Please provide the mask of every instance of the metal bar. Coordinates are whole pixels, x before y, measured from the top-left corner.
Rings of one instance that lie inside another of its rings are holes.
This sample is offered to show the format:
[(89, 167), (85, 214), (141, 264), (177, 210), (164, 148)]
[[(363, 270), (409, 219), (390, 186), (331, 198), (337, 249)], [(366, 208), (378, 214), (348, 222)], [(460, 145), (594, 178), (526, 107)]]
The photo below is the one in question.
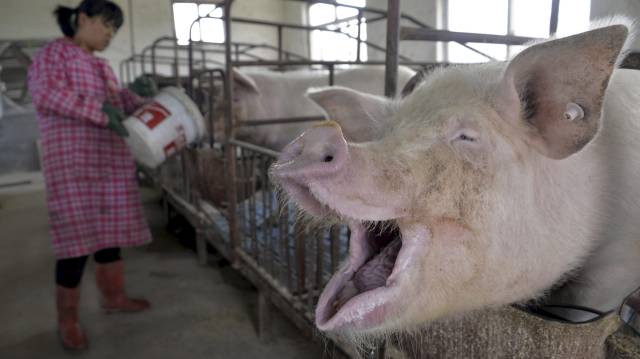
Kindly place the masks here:
[[(360, 65), (364, 66), (381, 65), (385, 65), (385, 61), (368, 61), (364, 62), (348, 61), (270, 61), (239, 61), (233, 62), (233, 66), (277, 66), (281, 65), (286, 66), (300, 66), (319, 65), (328, 67), (330, 65)], [(400, 61), (399, 64), (409, 66), (428, 66), (445, 65), (448, 63), (411, 61)]]
[(423, 28), (401, 27), (400, 32), (400, 37), (404, 40), (437, 41), (465, 42), (486, 43), (513, 45), (520, 45), (535, 40), (539, 40), (541, 39), (510, 35), (498, 35), (448, 31), (427, 29)]
[(552, 35), (556, 33), (557, 31), (558, 24), (559, 8), (560, 0), (551, 0), (551, 11), (549, 27), (549, 34)]
[(335, 83), (335, 68), (333, 64), (329, 65), (328, 64), (329, 76), (329, 86), (333, 86)]
[(387, 46), (385, 72), (385, 96), (392, 98), (396, 96), (397, 88), (398, 65), (399, 59), (399, 47), (400, 36), (399, 32), (400, 24), (400, 8), (399, 0), (388, 0), (387, 37)]
[(344, 7), (356, 9), (362, 9), (363, 11), (378, 14), (385, 14), (387, 13), (383, 10), (375, 8), (367, 7), (362, 7), (340, 3), (336, 1), (326, 0), (287, 0), (289, 1), (302, 2), (310, 4), (314, 4), (318, 3)]
[(330, 240), (331, 262), (331, 271), (332, 273), (336, 272), (341, 259), (340, 256), (340, 238), (341, 226), (333, 225), (330, 230)]
[(214, 111), (215, 109), (215, 101), (216, 97), (214, 93), (215, 80), (214, 79), (213, 74), (209, 73), (209, 87), (208, 116), (208, 121), (210, 126), (209, 131), (209, 141), (210, 147), (214, 147), (215, 133), (214, 123), (215, 117)]
[(279, 156), (279, 152), (278, 152), (262, 147), (247, 142), (241, 141), (234, 139), (232, 139), (228, 141), (232, 145), (246, 148), (256, 152), (264, 154), (271, 157), (276, 158)]
[(227, 170), (228, 198), (229, 226), (229, 233), (232, 250), (232, 256), (231, 261), (235, 266), (239, 263), (236, 255), (238, 247), (238, 238), (236, 218), (236, 212), (237, 192), (235, 188), (236, 176), (236, 156), (235, 147), (230, 142), (234, 136), (234, 131), (232, 122), (233, 116), (233, 108), (231, 99), (233, 91), (233, 70), (231, 42), (231, 10), (232, 0), (224, 0), (224, 7), (223, 11), (225, 34), (225, 55), (226, 73), (227, 77), (224, 85), (225, 113), (225, 148), (228, 166)]
[(316, 264), (316, 268), (314, 290), (320, 290), (323, 286), (324, 257), (325, 249), (325, 233), (327, 233), (327, 228), (319, 228), (317, 232), (317, 241)]
[[(282, 223), (281, 229), (282, 236), (284, 240), (283, 245), (285, 253), (285, 264), (287, 276), (286, 284), (290, 291), (293, 287), (292, 268), (292, 264), (291, 253), (289, 243), (289, 205), (284, 205), (285, 211), (279, 215), (281, 215)], [(293, 227), (297, 226), (297, 221), (296, 223)]]
[(133, 55), (135, 52), (135, 45), (134, 24), (134, 18), (132, 0), (128, 0), (128, 14), (129, 26), (130, 44), (131, 54)]
[(245, 185), (246, 190), (246, 196), (241, 197), (249, 199), (244, 201), (249, 203), (249, 217), (250, 233), (253, 244), (254, 256), (256, 263), (261, 264), (261, 255), (260, 244), (257, 237), (257, 220), (255, 194), (255, 187), (252, 185), (253, 175), (252, 171), (255, 166), (254, 159), (256, 158), (251, 150), (247, 156), (245, 149), (243, 152), (242, 160), (244, 164), (243, 168), (243, 172), (240, 179)]
[(294, 293), (303, 294), (305, 289), (306, 270), (305, 261), (306, 254), (305, 241), (305, 228), (298, 220), (295, 225), (294, 234), (295, 232), (295, 253), (296, 265), (297, 283), (295, 288)]
[(279, 25), (277, 27), (277, 37), (278, 57), (278, 61), (282, 61), (283, 41), (283, 26)]
[(357, 61), (361, 61), (361, 49), (362, 37), (361, 33), (362, 21), (362, 10), (358, 10), (358, 14), (357, 16), (358, 20), (357, 39), (356, 60)]
[[(342, 32), (340, 29), (327, 29), (322, 27), (291, 24), (260, 20), (251, 19), (243, 18), (233, 18), (232, 21), (241, 23), (245, 23), (257, 25), (271, 26), (275, 27), (280, 26), (284, 28), (288, 28), (304, 30), (316, 30), (321, 31), (338, 33), (347, 37), (353, 39), (357, 40), (357, 38), (347, 33)], [(383, 47), (371, 42), (362, 40), (363, 43), (367, 44), (368, 47), (384, 52), (387, 51)], [(405, 57), (401, 57), (404, 59), (409, 59)]]
[(271, 222), (272, 215), (271, 196), (269, 185), (268, 173), (269, 165), (268, 157), (259, 153), (259, 169), (261, 190), (262, 210), (262, 217), (263, 239), (264, 237), (267, 245), (267, 263), (266, 267), (271, 275), (275, 275), (274, 270), (274, 255), (272, 230), (273, 226)]

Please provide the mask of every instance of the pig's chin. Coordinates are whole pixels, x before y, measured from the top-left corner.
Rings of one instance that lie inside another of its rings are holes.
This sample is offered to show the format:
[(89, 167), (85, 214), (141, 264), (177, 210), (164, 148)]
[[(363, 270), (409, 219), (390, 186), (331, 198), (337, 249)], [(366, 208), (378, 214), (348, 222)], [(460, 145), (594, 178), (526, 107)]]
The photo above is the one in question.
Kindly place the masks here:
[(323, 331), (346, 331), (375, 332), (393, 320), (406, 304), (406, 296), (402, 295), (409, 262), (412, 258), (413, 241), (406, 241), (394, 221), (389, 221), (364, 224), (354, 221), (349, 224), (351, 233), (348, 263), (333, 276), (321, 294), (316, 310), (316, 326)]

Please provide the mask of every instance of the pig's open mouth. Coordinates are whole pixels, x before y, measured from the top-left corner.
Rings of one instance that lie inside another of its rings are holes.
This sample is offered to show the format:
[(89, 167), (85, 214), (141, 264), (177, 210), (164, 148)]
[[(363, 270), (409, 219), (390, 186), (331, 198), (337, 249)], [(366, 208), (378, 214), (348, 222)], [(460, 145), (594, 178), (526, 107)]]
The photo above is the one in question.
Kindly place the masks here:
[(278, 180), (290, 197), (306, 211), (319, 216), (334, 213), (346, 220), (351, 232), (349, 244), (349, 259), (341, 269), (335, 273), (321, 294), (316, 309), (316, 324), (319, 329), (325, 331), (357, 330), (366, 331), (374, 331), (401, 311), (407, 300), (403, 278), (407, 278), (410, 265), (421, 248), (414, 237), (407, 238), (395, 218), (374, 222), (363, 219), (355, 219), (340, 212), (314, 194), (310, 186), (282, 176)]
[(336, 330), (349, 328), (366, 330), (374, 328), (383, 322), (393, 309), (390, 305), (398, 293), (393, 280), (398, 274), (396, 263), (403, 246), (400, 231), (396, 225), (395, 220), (371, 223), (354, 222), (350, 224), (351, 233), (349, 255), (349, 260), (346, 266), (334, 275), (323, 291), (316, 309), (316, 323), (320, 330)]

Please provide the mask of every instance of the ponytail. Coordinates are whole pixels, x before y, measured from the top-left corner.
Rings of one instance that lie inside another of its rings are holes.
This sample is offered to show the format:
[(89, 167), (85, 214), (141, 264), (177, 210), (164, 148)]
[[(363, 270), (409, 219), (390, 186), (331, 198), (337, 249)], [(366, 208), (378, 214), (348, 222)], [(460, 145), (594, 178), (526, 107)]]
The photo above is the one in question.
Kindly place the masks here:
[(123, 13), (120, 7), (112, 1), (108, 0), (82, 0), (78, 7), (74, 8), (63, 6), (59, 6), (55, 9), (54, 14), (57, 20), (58, 25), (65, 36), (72, 37), (76, 34), (78, 26), (78, 14), (83, 13), (92, 18), (96, 16), (101, 16), (105, 22), (110, 24), (117, 30), (122, 26), (124, 19)]
[(72, 37), (75, 35), (77, 27), (77, 19), (78, 9), (64, 6), (59, 6), (55, 9), (54, 14), (57, 20), (59, 26), (64, 35), (68, 37)]

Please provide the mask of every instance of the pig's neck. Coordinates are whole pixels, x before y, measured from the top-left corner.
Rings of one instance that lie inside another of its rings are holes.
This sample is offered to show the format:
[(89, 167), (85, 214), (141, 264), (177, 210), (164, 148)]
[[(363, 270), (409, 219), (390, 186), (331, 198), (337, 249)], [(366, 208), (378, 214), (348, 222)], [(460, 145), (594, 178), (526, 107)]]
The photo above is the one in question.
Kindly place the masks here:
[[(513, 193), (503, 197), (495, 210), (510, 220), (506, 222), (497, 215), (495, 222), (490, 224), (492, 236), (499, 239), (489, 255), (500, 260), (495, 261), (495, 270), (502, 273), (506, 271), (514, 275), (505, 277), (503, 285), (513, 294), (512, 302), (540, 295), (552, 285), (572, 276), (576, 280), (561, 290), (559, 297), (561, 301), (609, 310), (618, 305), (625, 293), (640, 285), (640, 227), (636, 223), (640, 217), (640, 111), (629, 106), (640, 102), (640, 93), (629, 90), (621, 76), (613, 76), (605, 103), (602, 128), (597, 137), (581, 151), (563, 160), (551, 160), (537, 155), (532, 163), (501, 178), (502, 193)], [(620, 265), (627, 265), (629, 274), (620, 274)]]

